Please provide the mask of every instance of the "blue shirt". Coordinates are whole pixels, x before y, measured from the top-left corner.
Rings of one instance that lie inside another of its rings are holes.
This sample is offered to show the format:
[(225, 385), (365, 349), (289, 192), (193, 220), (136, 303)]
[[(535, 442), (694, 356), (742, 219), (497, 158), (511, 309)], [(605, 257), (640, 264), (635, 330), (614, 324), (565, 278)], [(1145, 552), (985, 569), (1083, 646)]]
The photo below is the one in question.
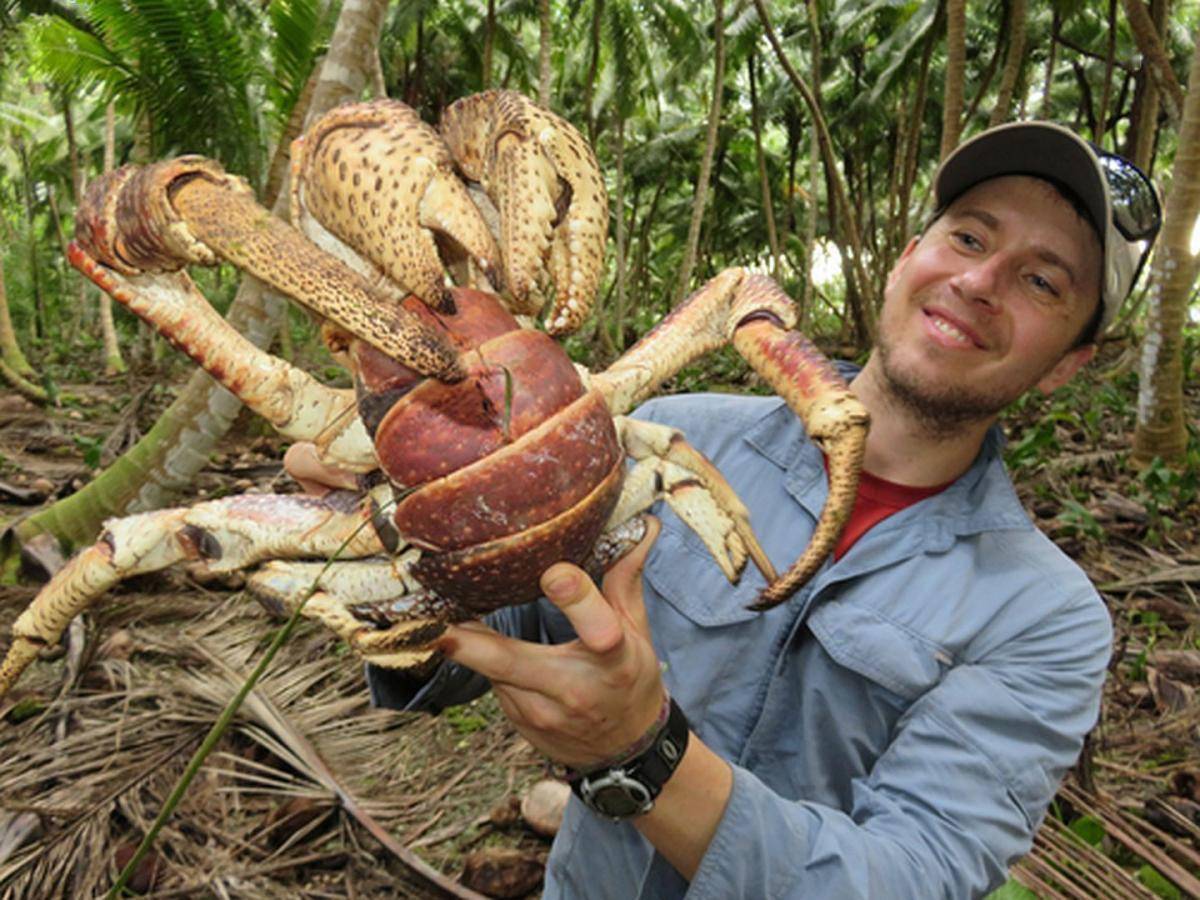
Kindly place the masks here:
[[(751, 565), (736, 588), (729, 585), (700, 542), (665, 505), (658, 511), (664, 527), (644, 570), (646, 606), (667, 686), (701, 739), (733, 765), (733, 788), (719, 827), (690, 886), (630, 825), (597, 818), (573, 797), (548, 862), (545, 898), (632, 898), (959, 898), (982, 895), (1004, 882), (1008, 866), (1025, 853), (1057, 787), (1096, 720), (1112, 635), (1107, 610), (1084, 574), (1035, 528), (1022, 509), (1000, 460), (1001, 436), (993, 428), (972, 467), (949, 487), (871, 528), (838, 562), (830, 562), (787, 603), (761, 614), (746, 609), (764, 583)], [(752, 525), (775, 566), (786, 569), (806, 544), (828, 491), (822, 457), (793, 413), (776, 398), (689, 395), (652, 401), (638, 415), (681, 428), (720, 468), (750, 510)], [(481, 693), (487, 682), (451, 664), (414, 694), (402, 680), (371, 672), (372, 696), (381, 705), (435, 710)], [(574, 637), (563, 615), (543, 601), (494, 613), (490, 624), (514, 636), (553, 643)]]

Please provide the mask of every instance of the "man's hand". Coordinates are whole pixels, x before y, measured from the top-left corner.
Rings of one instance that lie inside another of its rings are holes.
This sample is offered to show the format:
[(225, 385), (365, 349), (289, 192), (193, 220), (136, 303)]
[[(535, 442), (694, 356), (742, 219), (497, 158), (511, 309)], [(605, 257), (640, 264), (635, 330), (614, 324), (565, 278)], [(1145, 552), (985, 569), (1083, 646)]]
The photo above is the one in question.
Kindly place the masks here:
[(358, 479), (354, 473), (332, 467), (320, 461), (315, 444), (307, 441), (301, 441), (290, 446), (286, 452), (283, 461), (284, 469), (293, 479), (297, 481), (305, 492), (318, 496), (322, 496), (332, 490), (358, 490)]
[(559, 763), (583, 770), (624, 751), (651, 729), (665, 700), (659, 663), (653, 650), (642, 596), (641, 573), (647, 555), (660, 529), (656, 519), (650, 519), (646, 538), (603, 577), (603, 594), (579, 567), (558, 562), (544, 573), (540, 583), (547, 598), (568, 617), (579, 640), (559, 645), (533, 644), (505, 637), (476, 622), (451, 627), (439, 644), (449, 658), (489, 678), (502, 709), (522, 734), (542, 752)]

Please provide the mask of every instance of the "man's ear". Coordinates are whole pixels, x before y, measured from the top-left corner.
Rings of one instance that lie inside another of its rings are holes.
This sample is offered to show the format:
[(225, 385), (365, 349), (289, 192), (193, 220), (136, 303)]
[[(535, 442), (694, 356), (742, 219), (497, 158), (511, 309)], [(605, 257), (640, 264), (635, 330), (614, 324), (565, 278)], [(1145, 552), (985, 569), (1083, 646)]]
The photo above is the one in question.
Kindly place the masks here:
[(886, 287), (890, 288), (897, 277), (904, 264), (915, 249), (922, 236), (918, 235), (911, 238), (896, 261), (888, 275)]
[(1095, 342), (1075, 348), (1067, 352), (1058, 362), (1037, 384), (1037, 388), (1044, 394), (1049, 394), (1071, 380), (1077, 372), (1093, 358), (1097, 350)]

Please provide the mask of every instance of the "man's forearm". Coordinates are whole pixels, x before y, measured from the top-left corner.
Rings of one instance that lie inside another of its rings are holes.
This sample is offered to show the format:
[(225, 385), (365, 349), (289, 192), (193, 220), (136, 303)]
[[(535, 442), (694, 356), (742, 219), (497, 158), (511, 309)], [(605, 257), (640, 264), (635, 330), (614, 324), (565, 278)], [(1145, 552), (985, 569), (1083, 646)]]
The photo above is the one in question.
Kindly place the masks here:
[(691, 880), (698, 868), (716, 831), (725, 809), (732, 787), (732, 772), (728, 763), (704, 744), (693, 732), (689, 737), (688, 748), (676, 771), (664, 787), (651, 812), (635, 820), (636, 827), (685, 878)]

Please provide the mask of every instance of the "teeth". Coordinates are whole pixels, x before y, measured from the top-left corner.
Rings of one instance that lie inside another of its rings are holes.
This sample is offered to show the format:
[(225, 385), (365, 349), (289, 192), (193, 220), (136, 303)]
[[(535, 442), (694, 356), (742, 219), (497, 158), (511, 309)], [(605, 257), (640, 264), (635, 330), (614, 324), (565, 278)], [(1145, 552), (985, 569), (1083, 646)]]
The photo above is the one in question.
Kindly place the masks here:
[(964, 343), (973, 343), (973, 341), (965, 334), (946, 320), (936, 316), (932, 316), (931, 320), (935, 328), (944, 334)]

